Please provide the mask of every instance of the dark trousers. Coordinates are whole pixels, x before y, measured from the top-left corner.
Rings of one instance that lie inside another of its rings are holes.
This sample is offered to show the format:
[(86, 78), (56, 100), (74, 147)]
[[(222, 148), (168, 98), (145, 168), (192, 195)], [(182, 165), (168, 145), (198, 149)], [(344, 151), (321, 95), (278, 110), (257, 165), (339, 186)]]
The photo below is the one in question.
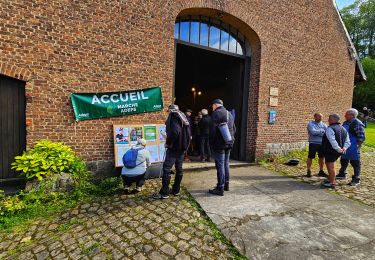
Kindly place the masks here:
[(217, 189), (222, 190), (224, 189), (225, 184), (229, 184), (230, 174), (229, 169), (229, 165), (230, 149), (225, 149), (227, 150), (214, 150), (213, 154), (214, 156), (216, 169), (217, 171), (217, 178), (218, 182), (217, 185)]
[(131, 186), (135, 182), (137, 187), (142, 187), (144, 185), (145, 181), (145, 172), (144, 174), (136, 176), (130, 176), (132, 177), (122, 175), (122, 178), (124, 186)]
[(200, 139), (200, 154), (201, 158), (204, 158), (206, 155), (207, 157), (205, 158), (209, 159), (211, 158), (211, 151), (209, 141), (209, 139), (210, 138), (201, 136)]
[(170, 186), (171, 174), (171, 170), (173, 166), (174, 164), (175, 166), (176, 172), (174, 182), (172, 189), (174, 193), (178, 193), (180, 190), (180, 185), (182, 180), (183, 174), (182, 168), (183, 164), (184, 156), (184, 152), (182, 151), (172, 151), (168, 149), (166, 152), (166, 156), (163, 165), (162, 187), (159, 193), (163, 195), (169, 195), (170, 191), (169, 184)]
[(355, 160), (341, 159), (340, 161), (341, 167), (339, 172), (341, 173), (345, 173), (350, 161), (351, 166), (352, 166), (354, 171), (354, 175), (351, 179), (358, 180), (360, 179), (361, 165), (361, 164), (360, 160)]

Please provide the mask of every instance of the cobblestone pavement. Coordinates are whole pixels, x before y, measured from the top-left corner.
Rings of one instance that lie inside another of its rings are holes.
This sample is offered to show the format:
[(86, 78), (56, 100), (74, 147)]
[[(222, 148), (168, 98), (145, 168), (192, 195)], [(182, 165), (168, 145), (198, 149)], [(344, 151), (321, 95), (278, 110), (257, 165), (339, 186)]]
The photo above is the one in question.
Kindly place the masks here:
[(225, 259), (232, 258), (231, 251), (227, 245), (215, 237), (216, 231), (211, 228), (206, 219), (191, 203), (187, 194), (183, 192), (180, 197), (172, 197), (168, 200), (156, 201), (150, 198), (151, 194), (157, 190), (158, 182), (154, 180), (146, 182), (146, 187), (142, 193), (135, 195), (116, 195), (110, 198), (106, 198), (99, 201), (81, 205), (76, 208), (63, 213), (51, 220), (35, 221), (25, 230), (8, 234), (0, 233), (0, 259), (202, 259)]
[[(350, 181), (353, 174), (353, 169), (349, 164), (347, 179), (345, 180), (337, 180), (339, 185), (335, 188), (336, 192), (346, 197), (354, 199), (368, 205), (375, 206), (375, 149), (366, 147), (362, 153), (362, 162), (361, 185), (358, 187), (352, 187), (347, 185)], [(276, 159), (273, 163), (264, 164), (266, 168), (294, 177), (314, 185), (321, 185), (321, 183), (324, 178), (320, 178), (316, 176), (309, 178), (306, 177), (306, 167), (305, 158), (298, 158), (303, 160), (301, 162), (298, 166), (287, 166), (283, 164), (285, 160), (280, 160)], [(317, 158), (312, 169), (313, 175), (318, 174)], [(340, 164), (338, 161), (336, 164), (337, 171), (339, 170)]]

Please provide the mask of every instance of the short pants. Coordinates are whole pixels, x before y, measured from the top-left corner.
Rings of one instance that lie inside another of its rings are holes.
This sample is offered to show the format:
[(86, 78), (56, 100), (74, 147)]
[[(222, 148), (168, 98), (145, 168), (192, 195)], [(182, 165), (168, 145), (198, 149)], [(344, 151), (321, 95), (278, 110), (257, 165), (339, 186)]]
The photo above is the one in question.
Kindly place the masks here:
[(317, 153), (319, 158), (324, 158), (323, 150), (323, 146), (319, 144), (310, 143), (309, 146), (308, 158), (313, 159), (317, 156), (316, 155)]
[(338, 159), (339, 157), (340, 159), (341, 154), (337, 153), (324, 153), (325, 161), (326, 162), (332, 163), (337, 161)]

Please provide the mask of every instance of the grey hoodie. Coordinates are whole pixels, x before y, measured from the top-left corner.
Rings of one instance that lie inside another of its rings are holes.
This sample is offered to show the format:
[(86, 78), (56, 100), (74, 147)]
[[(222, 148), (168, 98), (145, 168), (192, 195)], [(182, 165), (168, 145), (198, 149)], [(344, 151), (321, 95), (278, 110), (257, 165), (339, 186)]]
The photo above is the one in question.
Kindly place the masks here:
[(314, 120), (310, 122), (309, 122), (307, 126), (309, 143), (316, 144), (322, 144), (322, 139), (327, 128), (327, 125), (323, 123), (322, 122), (318, 123)]

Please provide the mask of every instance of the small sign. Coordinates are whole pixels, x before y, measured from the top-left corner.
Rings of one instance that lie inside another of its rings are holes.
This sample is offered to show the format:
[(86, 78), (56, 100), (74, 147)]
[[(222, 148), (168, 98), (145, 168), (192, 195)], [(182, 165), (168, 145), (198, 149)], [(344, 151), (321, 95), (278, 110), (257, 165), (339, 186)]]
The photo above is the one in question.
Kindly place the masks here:
[(275, 111), (269, 111), (269, 124), (275, 124), (276, 122), (276, 118), (277, 112)]
[(274, 107), (278, 106), (278, 98), (276, 97), (270, 97), (270, 106), (274, 106)]
[(270, 95), (273, 96), (278, 96), (279, 95), (279, 91), (277, 87), (271, 87), (270, 90)]

